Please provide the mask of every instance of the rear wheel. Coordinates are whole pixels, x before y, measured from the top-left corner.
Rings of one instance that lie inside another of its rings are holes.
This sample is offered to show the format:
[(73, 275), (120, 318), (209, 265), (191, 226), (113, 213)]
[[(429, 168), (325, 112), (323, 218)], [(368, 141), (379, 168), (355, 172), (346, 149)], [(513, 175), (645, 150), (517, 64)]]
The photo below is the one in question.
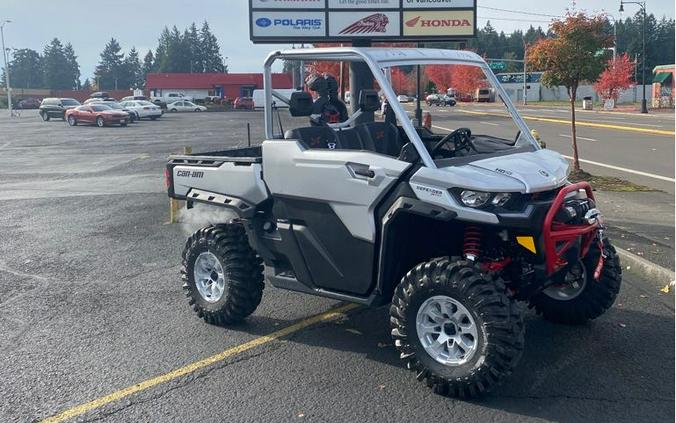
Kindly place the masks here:
[(581, 324), (598, 317), (605, 313), (613, 304), (620, 290), (622, 278), (622, 271), (620, 262), (615, 249), (607, 238), (604, 242), (604, 265), (598, 281), (594, 279), (594, 273), (602, 251), (595, 242), (585, 258), (571, 268), (562, 283), (550, 286), (542, 292), (530, 300), (530, 306), (546, 319), (559, 323), (568, 324)]
[(240, 321), (255, 311), (261, 300), (264, 287), (262, 260), (249, 245), (243, 225), (238, 224), (227, 224), (223, 225), (210, 226), (197, 231), (188, 240), (182, 256), (183, 260), (181, 270), (184, 290), (195, 312), (209, 324), (228, 324)]
[(153, 121), (157, 120), (158, 117), (156, 116), (152, 116), (149, 118)]
[(100, 115), (96, 120), (96, 125), (99, 127), (104, 127), (105, 123), (103, 118)]
[(522, 354), (524, 339), (524, 329), (521, 308), (507, 297), (503, 281), (489, 279), (471, 262), (443, 257), (419, 265), (407, 273), (395, 290), (390, 311), (390, 321), (395, 344), (408, 368), (416, 373), (418, 380), (423, 381), (437, 393), (456, 397), (473, 397), (484, 393), (510, 374)]
[(68, 124), (71, 126), (75, 126), (77, 125), (77, 121), (76, 120), (73, 116), (69, 116), (67, 120)]

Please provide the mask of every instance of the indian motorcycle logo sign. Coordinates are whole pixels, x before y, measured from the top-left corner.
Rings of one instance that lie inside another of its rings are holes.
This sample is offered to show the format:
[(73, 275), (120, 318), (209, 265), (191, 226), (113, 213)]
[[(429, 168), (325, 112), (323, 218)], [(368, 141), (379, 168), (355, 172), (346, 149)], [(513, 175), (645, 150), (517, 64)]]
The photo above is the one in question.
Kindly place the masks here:
[(361, 19), (345, 28), (339, 33), (340, 35), (347, 34), (358, 34), (385, 33), (389, 20), (385, 14), (381, 13), (376, 13)]

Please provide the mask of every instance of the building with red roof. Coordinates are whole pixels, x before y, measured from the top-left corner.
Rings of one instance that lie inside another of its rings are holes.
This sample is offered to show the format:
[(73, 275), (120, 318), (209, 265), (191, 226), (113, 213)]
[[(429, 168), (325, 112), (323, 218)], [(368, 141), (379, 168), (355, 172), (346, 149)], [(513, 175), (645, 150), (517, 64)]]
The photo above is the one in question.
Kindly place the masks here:
[[(221, 98), (252, 97), (254, 89), (263, 89), (263, 74), (259, 73), (148, 73), (146, 78), (145, 90), (152, 96), (160, 97), (172, 92), (179, 92), (197, 99), (202, 99), (208, 96), (216, 96)], [(293, 88), (292, 74), (277, 73), (272, 75), (272, 84), (274, 89), (288, 89)]]

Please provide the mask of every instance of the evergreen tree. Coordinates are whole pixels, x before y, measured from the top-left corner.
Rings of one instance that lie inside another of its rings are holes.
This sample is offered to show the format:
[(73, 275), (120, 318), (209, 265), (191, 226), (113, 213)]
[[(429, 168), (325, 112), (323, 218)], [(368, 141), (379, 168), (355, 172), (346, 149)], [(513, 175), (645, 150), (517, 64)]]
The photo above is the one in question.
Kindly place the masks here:
[(200, 43), (201, 47), (200, 52), (203, 62), (203, 72), (227, 72), (227, 68), (224, 64), (223, 59), (220, 53), (220, 49), (217, 38), (211, 32), (208, 23), (204, 20), (200, 33)]
[(194, 73), (204, 73), (204, 57), (201, 50), (200, 36), (199, 35), (198, 30), (194, 22), (190, 26), (184, 33), (184, 40), (190, 53), (190, 71)]
[(124, 60), (125, 80), (125, 87), (132, 88), (141, 88), (144, 86), (145, 78), (140, 61), (139, 55), (135, 47), (132, 47)]
[(86, 91), (92, 91), (92, 85), (89, 79), (87, 77), (81, 86), (81, 90)]
[(80, 89), (80, 75), (80, 67), (78, 61), (71, 43), (70, 42), (65, 45), (64, 50), (64, 54), (66, 58), (68, 65), (69, 80), (71, 81), (71, 85), (73, 89)]
[(100, 61), (96, 68), (95, 73), (98, 89), (102, 90), (123, 89), (126, 75), (123, 64), (124, 56), (121, 52), (121, 48), (116, 39), (112, 38), (106, 45), (100, 56)]
[(144, 59), (142, 67), (142, 72), (144, 80), (145, 78), (148, 73), (155, 72), (155, 63), (154, 56), (151, 50), (149, 50), (145, 56)]
[(45, 48), (43, 55), (44, 80), (44, 84), (46, 88), (61, 90), (68, 90), (73, 88), (73, 82), (71, 64), (65, 54), (63, 45), (58, 38), (54, 38)]
[[(28, 89), (35, 88), (44, 88), (44, 77), (43, 62), (42, 58), (38, 52), (30, 49), (19, 49), (14, 51), (13, 57), (12, 61), (8, 64), (10, 70), (12, 86), (15, 88), (24, 88)], [(3, 68), (1, 84), (5, 86), (5, 73)]]
[(158, 46), (156, 50), (154, 61), (154, 71), (159, 72), (167, 72), (168, 65), (167, 64), (167, 56), (170, 44), (171, 44), (171, 35), (166, 25), (160, 35), (158, 42)]

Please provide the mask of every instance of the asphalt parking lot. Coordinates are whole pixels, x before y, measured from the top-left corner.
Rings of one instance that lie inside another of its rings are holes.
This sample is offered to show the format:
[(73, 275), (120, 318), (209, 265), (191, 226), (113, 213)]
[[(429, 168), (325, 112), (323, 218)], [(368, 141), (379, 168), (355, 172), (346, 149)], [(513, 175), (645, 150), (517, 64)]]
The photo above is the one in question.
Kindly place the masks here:
[(187, 306), (178, 274), (181, 249), (191, 228), (168, 224), (168, 202), (161, 179), (167, 155), (189, 145), (197, 152), (247, 144), (246, 122), (250, 122), (253, 144), (262, 140), (261, 112), (171, 114), (156, 122), (144, 121), (125, 128), (69, 127), (61, 121), (43, 122), (28, 113), (16, 121), (0, 116), (0, 234), (0, 354), (0, 422), (37, 422), (57, 415), (52, 421), (159, 422), (167, 421), (260, 422), (294, 421), (613, 422), (665, 422), (674, 420), (674, 298), (659, 291), (660, 284), (629, 271), (625, 274), (623, 289), (614, 307), (600, 319), (581, 327), (557, 326), (528, 313), (525, 353), (513, 376), (487, 397), (465, 402), (435, 395), (404, 368), (391, 342), (386, 309), (346, 308), (337, 302), (266, 287), (260, 308), (243, 324), (232, 327), (207, 326)]

